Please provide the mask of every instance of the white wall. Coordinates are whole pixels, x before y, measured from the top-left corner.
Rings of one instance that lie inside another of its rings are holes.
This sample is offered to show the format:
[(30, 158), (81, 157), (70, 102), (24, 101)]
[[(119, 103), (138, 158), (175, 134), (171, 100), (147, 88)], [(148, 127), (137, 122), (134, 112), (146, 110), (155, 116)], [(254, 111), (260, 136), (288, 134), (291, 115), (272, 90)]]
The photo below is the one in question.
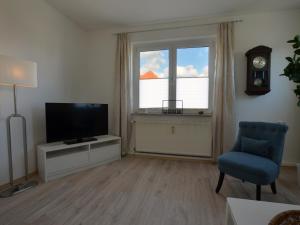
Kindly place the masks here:
[(112, 132), (113, 116), (114, 88), (114, 75), (115, 65), (116, 43), (116, 36), (110, 33), (98, 31), (94, 32), (91, 32), (89, 37), (88, 56), (88, 70), (89, 77), (87, 77), (86, 82), (87, 82), (89, 91), (88, 92), (84, 92), (82, 96), (85, 100), (85, 101), (90, 100), (91, 102), (104, 103), (108, 104), (109, 108), (109, 132)]
[[(289, 12), (268, 13), (244, 16), (242, 23), (236, 24), (235, 35), (235, 54), (237, 98), (237, 119), (239, 120), (278, 121), (282, 121), (287, 123), (289, 127), (287, 135), (284, 159), (287, 162), (300, 162), (300, 112), (300, 108), (296, 106), (297, 99), (293, 91), (295, 85), (285, 77), (279, 77), (287, 63), (284, 57), (292, 55), (292, 50), (286, 41), (293, 38), (296, 34), (300, 34), (300, 28), (299, 24), (300, 18), (300, 11), (287, 11)], [(256, 97), (247, 96), (244, 92), (246, 88), (246, 62), (244, 54), (248, 50), (257, 45), (266, 45), (273, 49), (271, 57), (271, 92), (265, 95)]]
[[(300, 138), (297, 136), (300, 132), (300, 109), (296, 107), (296, 99), (292, 90), (294, 85), (285, 78), (279, 76), (286, 63), (284, 58), (291, 52), (285, 41), (300, 33), (300, 11), (285, 11), (281, 12), (266, 13), (238, 16), (244, 21), (236, 24), (235, 35), (235, 47), (237, 99), (237, 120), (274, 121), (272, 122), (282, 121), (287, 122), (290, 128), (287, 136), (284, 160), (288, 162), (300, 162)], [(95, 91), (89, 93), (86, 97), (112, 105), (113, 101), (114, 77), (116, 38), (111, 31), (96, 31), (90, 33), (89, 50), (89, 73), (90, 71), (89, 84), (90, 88)], [(271, 71), (272, 69), (271, 87), (272, 91), (268, 94), (264, 96), (254, 97), (250, 97), (244, 94), (246, 83), (246, 59), (243, 53), (258, 45), (266, 45), (273, 48)], [(166, 39), (175, 39), (201, 35), (206, 33), (211, 34), (213, 28), (209, 28), (206, 26), (199, 28), (193, 28), (165, 31), (148, 32), (132, 35), (132, 41), (144, 41)], [(110, 108), (111, 112), (114, 109)]]
[[(37, 62), (38, 66), (38, 88), (34, 89), (26, 88), (18, 88), (17, 92), (17, 96), (19, 112), (25, 116), (27, 121), (29, 160), (30, 172), (35, 171), (35, 145), (45, 141), (44, 102), (70, 101), (81, 100), (81, 93), (77, 90), (84, 90), (82, 86), (86, 72), (86, 54), (87, 34), (55, 10), (42, 0), (6, 0), (1, 2), (0, 11), (0, 54), (5, 55), (9, 55)], [(12, 91), (10, 87), (0, 87), (0, 184), (8, 182), (8, 165), (7, 150), (6, 129), (5, 120), (8, 115), (13, 112)], [(23, 158), (21, 136), (18, 128), (20, 127), (18, 121), (13, 121), (13, 142), (15, 178), (23, 176)]]

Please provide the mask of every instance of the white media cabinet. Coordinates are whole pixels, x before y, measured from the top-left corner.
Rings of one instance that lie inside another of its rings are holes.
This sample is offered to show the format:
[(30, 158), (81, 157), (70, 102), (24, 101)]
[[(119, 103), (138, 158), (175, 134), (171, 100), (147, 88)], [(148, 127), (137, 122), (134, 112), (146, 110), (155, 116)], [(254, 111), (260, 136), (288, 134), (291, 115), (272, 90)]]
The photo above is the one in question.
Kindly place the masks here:
[(49, 180), (64, 176), (83, 170), (97, 166), (102, 164), (121, 159), (121, 138), (115, 136), (106, 135), (102, 136), (97, 136), (97, 140), (93, 141), (73, 144), (68, 145), (61, 142), (57, 142), (39, 145), (37, 148), (37, 154), (39, 175), (43, 181), (47, 182)]

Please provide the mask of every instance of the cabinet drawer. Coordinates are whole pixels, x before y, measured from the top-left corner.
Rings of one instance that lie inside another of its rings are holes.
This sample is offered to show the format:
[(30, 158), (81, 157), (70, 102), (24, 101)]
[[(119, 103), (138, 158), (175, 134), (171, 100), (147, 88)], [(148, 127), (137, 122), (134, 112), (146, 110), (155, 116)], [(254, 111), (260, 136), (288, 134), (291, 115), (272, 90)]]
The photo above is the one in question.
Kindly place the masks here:
[(93, 145), (91, 146), (90, 157), (90, 162), (93, 164), (99, 163), (105, 161), (107, 161), (113, 159), (120, 158), (121, 156), (120, 148), (120, 144), (118, 143), (114, 144), (104, 145)]
[(48, 173), (51, 173), (69, 169), (78, 168), (79, 168), (88, 164), (89, 160), (89, 156), (88, 151), (83, 151), (81, 152), (77, 152), (72, 154), (62, 155), (57, 157), (49, 158), (47, 161), (47, 169)]

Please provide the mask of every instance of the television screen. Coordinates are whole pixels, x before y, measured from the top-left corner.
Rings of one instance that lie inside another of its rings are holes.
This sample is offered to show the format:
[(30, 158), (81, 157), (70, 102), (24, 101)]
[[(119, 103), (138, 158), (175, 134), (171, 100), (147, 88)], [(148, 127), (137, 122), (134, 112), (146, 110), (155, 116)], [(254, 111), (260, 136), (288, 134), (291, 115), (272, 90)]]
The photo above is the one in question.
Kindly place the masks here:
[(46, 103), (46, 128), (47, 142), (51, 142), (67, 140), (78, 139), (108, 134), (108, 104), (93, 104), (71, 103)]

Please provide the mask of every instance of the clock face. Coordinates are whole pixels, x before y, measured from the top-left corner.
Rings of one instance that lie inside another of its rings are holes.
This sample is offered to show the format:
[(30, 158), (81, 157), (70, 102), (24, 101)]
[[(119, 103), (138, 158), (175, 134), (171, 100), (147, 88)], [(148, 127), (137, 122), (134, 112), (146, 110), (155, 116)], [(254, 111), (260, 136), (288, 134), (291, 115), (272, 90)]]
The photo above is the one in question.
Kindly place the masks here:
[(254, 58), (253, 61), (253, 66), (258, 69), (260, 69), (264, 68), (266, 64), (266, 60), (265, 58), (261, 56), (258, 56)]

